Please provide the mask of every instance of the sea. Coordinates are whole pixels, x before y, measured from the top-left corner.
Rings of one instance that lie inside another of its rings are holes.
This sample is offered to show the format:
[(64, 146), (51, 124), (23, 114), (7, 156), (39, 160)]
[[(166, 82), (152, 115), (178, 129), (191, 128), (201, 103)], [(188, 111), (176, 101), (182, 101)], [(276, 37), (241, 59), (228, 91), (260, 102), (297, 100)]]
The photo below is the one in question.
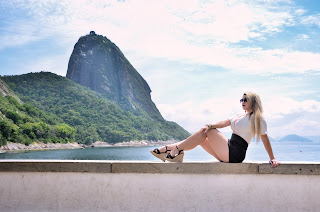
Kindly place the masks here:
[[(111, 147), (100, 147), (80, 149), (71, 149), (26, 151), (6, 152), (0, 154), (0, 160), (11, 159), (42, 160), (109, 160), (132, 161), (160, 161), (149, 152), (157, 146), (131, 147)], [(320, 162), (320, 142), (272, 142), (272, 146), (275, 157), (278, 161), (289, 162)], [(262, 142), (257, 143), (255, 142), (251, 142), (248, 148), (245, 161), (243, 162), (269, 162), (269, 157), (264, 147)], [(202, 162), (212, 162), (217, 161), (216, 159), (205, 151), (199, 146), (194, 149), (185, 152), (184, 161), (189, 162)]]

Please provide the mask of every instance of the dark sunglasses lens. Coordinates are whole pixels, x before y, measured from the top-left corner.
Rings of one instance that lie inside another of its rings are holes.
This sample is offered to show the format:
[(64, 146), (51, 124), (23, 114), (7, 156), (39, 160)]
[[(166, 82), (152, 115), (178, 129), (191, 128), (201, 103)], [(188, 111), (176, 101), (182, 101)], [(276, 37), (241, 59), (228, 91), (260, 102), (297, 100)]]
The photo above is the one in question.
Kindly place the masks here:
[(247, 98), (243, 98), (245, 99), (240, 99), (240, 103), (245, 102), (247, 102)]

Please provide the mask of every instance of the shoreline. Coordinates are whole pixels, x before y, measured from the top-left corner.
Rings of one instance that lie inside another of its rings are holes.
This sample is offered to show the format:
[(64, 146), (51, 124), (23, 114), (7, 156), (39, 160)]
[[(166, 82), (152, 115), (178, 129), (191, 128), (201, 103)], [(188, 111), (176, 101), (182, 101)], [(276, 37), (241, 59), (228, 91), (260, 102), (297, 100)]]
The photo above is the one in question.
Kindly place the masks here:
[(71, 142), (63, 144), (64, 143), (51, 143), (35, 142), (29, 145), (28, 146), (23, 144), (19, 143), (8, 142), (7, 144), (0, 147), (0, 153), (10, 152), (29, 151), (41, 151), (50, 150), (71, 149), (96, 148), (103, 147), (133, 147), (154, 146), (169, 145), (178, 141), (174, 140), (162, 141), (151, 141), (143, 140), (141, 141), (135, 141), (123, 142), (112, 144), (111, 144), (107, 142), (97, 141), (89, 145), (80, 144), (76, 142)]

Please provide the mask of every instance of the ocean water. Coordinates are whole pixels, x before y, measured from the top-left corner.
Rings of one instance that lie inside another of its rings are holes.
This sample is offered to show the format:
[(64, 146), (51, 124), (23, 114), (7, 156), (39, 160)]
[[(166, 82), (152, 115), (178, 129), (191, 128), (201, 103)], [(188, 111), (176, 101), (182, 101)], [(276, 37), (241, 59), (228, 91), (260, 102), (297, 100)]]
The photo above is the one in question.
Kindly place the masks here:
[[(0, 154), (0, 159), (37, 159), (70, 160), (124, 160), (147, 161), (159, 161), (159, 159), (155, 158), (149, 151), (157, 147), (102, 147), (98, 148), (74, 149), (53, 150), (37, 151), (8, 152)], [(309, 143), (287, 142), (283, 143), (277, 142), (273, 142), (272, 145), (274, 154), (277, 160), (290, 162), (294, 161), (313, 162), (320, 162), (320, 143)], [(268, 162), (269, 158), (262, 142), (258, 143), (253, 142), (249, 145), (246, 157), (245, 162)], [(214, 157), (210, 155), (199, 146), (193, 150), (187, 151), (185, 153), (184, 161), (205, 161), (203, 162), (217, 161)]]

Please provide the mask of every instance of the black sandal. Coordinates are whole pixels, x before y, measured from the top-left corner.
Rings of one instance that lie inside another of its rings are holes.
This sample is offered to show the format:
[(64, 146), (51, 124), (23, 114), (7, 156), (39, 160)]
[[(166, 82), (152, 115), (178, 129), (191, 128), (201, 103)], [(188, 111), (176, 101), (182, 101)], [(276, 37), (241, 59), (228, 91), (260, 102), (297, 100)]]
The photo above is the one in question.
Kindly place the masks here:
[(166, 152), (172, 151), (168, 149), (166, 145), (165, 148), (166, 146), (166, 151), (163, 153), (162, 154), (158, 148), (157, 148), (153, 150), (150, 151), (151, 153), (152, 154), (156, 157), (163, 161), (164, 162), (165, 162), (165, 158), (168, 153)]
[(177, 154), (174, 156), (172, 156), (169, 152), (165, 158), (165, 160), (167, 160), (171, 162), (182, 162), (183, 160), (184, 154), (183, 150), (179, 150), (179, 149), (176, 145), (176, 147), (178, 150), (179, 151), (178, 154)]

